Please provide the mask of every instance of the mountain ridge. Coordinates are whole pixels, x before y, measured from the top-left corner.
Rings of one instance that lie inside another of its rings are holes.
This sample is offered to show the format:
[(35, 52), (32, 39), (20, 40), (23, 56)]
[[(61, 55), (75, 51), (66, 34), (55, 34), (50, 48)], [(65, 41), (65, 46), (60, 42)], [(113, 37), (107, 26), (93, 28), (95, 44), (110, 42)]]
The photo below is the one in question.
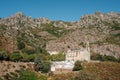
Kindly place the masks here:
[(120, 13), (115, 13), (113, 12), (104, 14), (99, 12), (94, 13), (96, 14), (82, 16), (80, 20), (73, 22), (57, 21), (53, 21), (49, 19), (45, 18), (34, 18), (25, 16), (23, 13), (20, 12), (7, 18), (1, 18), (0, 21), (0, 50), (5, 50), (9, 53), (11, 53), (17, 50), (20, 51), (22, 51), (18, 49), (18, 44), (19, 42), (23, 42), (26, 46), (25, 48), (27, 48), (27, 46), (29, 46), (35, 49), (40, 46), (43, 48), (48, 51), (59, 51), (57, 52), (65, 51), (65, 52), (69, 49), (79, 49), (85, 46), (85, 41), (89, 41), (90, 44), (91, 54), (93, 53), (105, 55), (111, 55), (117, 57), (117, 58), (120, 57)]

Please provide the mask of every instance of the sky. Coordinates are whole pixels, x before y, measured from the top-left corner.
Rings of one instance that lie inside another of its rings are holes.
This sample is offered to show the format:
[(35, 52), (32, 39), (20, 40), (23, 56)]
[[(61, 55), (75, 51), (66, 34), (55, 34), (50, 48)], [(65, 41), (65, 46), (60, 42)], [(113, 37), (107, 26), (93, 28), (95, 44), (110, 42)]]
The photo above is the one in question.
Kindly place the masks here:
[(56, 20), (71, 21), (75, 21), (80, 19), (80, 17), (88, 14), (92, 14), (98, 11), (103, 13), (112, 12), (118, 12), (119, 14), (120, 10), (120, 0), (0, 0), (0, 17), (2, 18), (6, 18), (18, 12), (23, 12), (26, 16), (30, 16), (34, 18), (38, 18), (43, 17), (47, 18), (51, 20)]

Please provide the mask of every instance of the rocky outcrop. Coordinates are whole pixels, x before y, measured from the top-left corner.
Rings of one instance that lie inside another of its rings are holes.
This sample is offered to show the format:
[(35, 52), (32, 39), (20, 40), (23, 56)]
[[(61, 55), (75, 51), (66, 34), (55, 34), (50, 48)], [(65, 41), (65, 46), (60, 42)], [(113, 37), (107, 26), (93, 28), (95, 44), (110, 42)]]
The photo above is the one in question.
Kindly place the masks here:
[[(120, 57), (120, 34), (119, 36), (120, 32), (120, 14), (111, 12), (111, 13), (104, 14), (99, 12), (96, 12), (96, 13), (92, 15), (88, 15), (84, 16), (79, 20), (81, 21), (76, 21), (74, 24), (75, 28), (76, 29), (71, 32), (70, 32), (66, 35), (65, 35), (59, 39), (54, 41), (51, 41), (48, 43), (46, 48), (49, 50), (63, 51), (67, 51), (69, 49), (79, 49), (85, 46), (84, 45), (84, 44), (86, 40), (90, 42), (91, 54), (92, 52), (104, 55), (111, 55), (116, 57)], [(116, 35), (118, 36), (114, 37), (112, 36)], [(119, 29), (114, 29), (112, 28), (116, 28), (115, 27)]]

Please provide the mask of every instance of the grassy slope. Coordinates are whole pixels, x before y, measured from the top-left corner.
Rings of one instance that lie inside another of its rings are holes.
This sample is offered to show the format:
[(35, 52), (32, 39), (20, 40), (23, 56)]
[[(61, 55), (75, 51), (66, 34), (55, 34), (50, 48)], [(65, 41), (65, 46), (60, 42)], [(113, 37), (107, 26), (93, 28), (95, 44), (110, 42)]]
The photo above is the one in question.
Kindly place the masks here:
[(88, 72), (92, 74), (92, 73), (98, 76), (99, 80), (119, 80), (120, 78), (120, 63), (108, 62), (102, 62), (100, 63), (85, 63), (84, 66), (85, 64), (84, 68), (85, 66), (84, 70), (87, 72)]
[[(71, 80), (86, 80), (86, 78), (89, 78), (91, 80), (119, 80), (120, 78), (120, 63), (109, 62), (105, 62), (97, 63), (94, 62), (86, 63), (87, 62), (83, 63), (83, 68), (84, 66), (83, 70), (82, 70), (79, 72), (72, 73), (62, 74), (58, 74), (53, 76), (53, 80), (68, 80), (66, 79)], [(74, 78), (77, 77), (77, 79)]]

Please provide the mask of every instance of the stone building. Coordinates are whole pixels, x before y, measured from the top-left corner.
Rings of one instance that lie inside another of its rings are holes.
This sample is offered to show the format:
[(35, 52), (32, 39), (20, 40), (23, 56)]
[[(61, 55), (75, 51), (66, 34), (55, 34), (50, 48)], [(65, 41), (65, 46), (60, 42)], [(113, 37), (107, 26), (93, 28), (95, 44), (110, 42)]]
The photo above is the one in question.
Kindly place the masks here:
[(66, 54), (66, 60), (69, 61), (78, 61), (76, 60), (85, 61), (83, 60), (87, 61), (90, 61), (90, 52), (89, 43), (87, 43), (85, 48), (77, 50), (68, 50)]
[(66, 60), (65, 61), (53, 62), (52, 61), (51, 67), (51, 71), (58, 72), (67, 72), (72, 71), (72, 70), (74, 66), (75, 61), (80, 60), (81, 61), (85, 61), (83, 60), (88, 61), (90, 61), (90, 52), (89, 43), (87, 43), (85, 48), (77, 50), (68, 50), (66, 54)]

